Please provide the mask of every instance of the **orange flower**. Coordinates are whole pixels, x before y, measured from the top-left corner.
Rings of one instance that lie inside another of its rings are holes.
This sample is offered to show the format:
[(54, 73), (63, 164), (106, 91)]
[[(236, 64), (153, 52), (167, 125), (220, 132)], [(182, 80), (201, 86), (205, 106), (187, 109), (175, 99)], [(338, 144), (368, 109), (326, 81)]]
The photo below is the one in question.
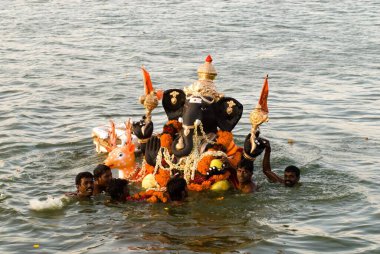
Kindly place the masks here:
[(155, 196), (151, 196), (151, 197), (147, 199), (147, 202), (152, 203), (157, 203), (158, 202), (158, 198)]
[(206, 156), (202, 158), (198, 163), (197, 168), (198, 172), (199, 172), (204, 175), (206, 175), (207, 172), (209, 168), (211, 161), (215, 158), (212, 156)]
[(169, 134), (165, 133), (161, 135), (160, 139), (161, 147), (166, 147), (169, 151), (170, 154), (171, 152), (171, 147), (173, 140), (172, 136)]
[(227, 171), (223, 174), (218, 175), (214, 175), (210, 178), (216, 182), (223, 180), (224, 180), (228, 179), (231, 173), (228, 171)]
[(219, 130), (217, 133), (216, 143), (217, 141), (217, 143), (222, 145), (227, 149), (233, 141), (233, 136), (231, 132)]
[(176, 120), (169, 120), (163, 127), (163, 133), (166, 133), (172, 135), (172, 136), (180, 131), (183, 125)]
[(159, 169), (155, 176), (155, 180), (156, 180), (160, 187), (165, 187), (167, 183), (170, 179), (170, 171), (162, 169)]
[(238, 149), (238, 150), (230, 159), (229, 157), (229, 162), (230, 162), (232, 166), (236, 168), (242, 157), (242, 149)]
[(147, 163), (145, 164), (146, 176), (148, 174), (152, 174), (154, 171), (155, 167)]
[(133, 197), (133, 199), (139, 200), (140, 199), (146, 199), (147, 202), (152, 203), (156, 203), (160, 201), (164, 203), (166, 203), (168, 200), (167, 194), (164, 192), (163, 192), (151, 190), (144, 192), (145, 191), (135, 194)]
[(177, 131), (178, 133), (182, 128), (182, 123), (181, 123), (177, 120), (171, 120), (167, 122), (167, 125), (171, 124)]
[(211, 189), (210, 188), (213, 183), (213, 181), (205, 181), (200, 184), (192, 183), (188, 184), (188, 190), (193, 191), (201, 192), (200, 191)]

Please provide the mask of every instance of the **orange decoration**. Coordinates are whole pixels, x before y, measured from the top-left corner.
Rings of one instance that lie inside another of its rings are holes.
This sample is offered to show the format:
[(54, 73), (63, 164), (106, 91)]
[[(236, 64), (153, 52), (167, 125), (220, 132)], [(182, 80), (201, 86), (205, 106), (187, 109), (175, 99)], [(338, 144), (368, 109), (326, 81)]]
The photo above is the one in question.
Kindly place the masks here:
[(216, 182), (223, 180), (224, 180), (228, 179), (231, 174), (229, 171), (227, 171), (223, 174), (218, 175), (214, 175), (210, 178)]
[(155, 167), (147, 163), (145, 163), (145, 166), (146, 174), (153, 174), (155, 168), (153, 168)]
[(162, 169), (159, 169), (155, 176), (155, 179), (157, 183), (158, 183), (160, 187), (165, 187), (170, 179), (170, 171)]
[(239, 148), (235, 154), (233, 156), (229, 157), (229, 161), (231, 165), (235, 168), (236, 168), (242, 157), (242, 148)]
[(202, 182), (202, 184), (198, 184), (192, 183), (188, 184), (188, 190), (193, 191), (201, 192), (200, 191), (211, 189), (210, 188), (213, 183), (214, 182), (209, 181), (206, 181)]
[(132, 199), (138, 200), (145, 199), (147, 202), (152, 203), (156, 203), (160, 201), (165, 204), (168, 200), (167, 194), (164, 192), (150, 190), (145, 192), (145, 191), (137, 193), (132, 196)]
[(268, 78), (268, 74), (265, 78), (263, 86), (260, 97), (258, 103), (261, 107), (261, 110), (267, 113), (269, 112), (267, 104), (267, 100), (269, 92)]
[(217, 143), (222, 145), (227, 149), (233, 141), (233, 137), (232, 133), (227, 131), (223, 131), (219, 130), (217, 133), (216, 143), (217, 141)]
[(171, 153), (171, 147), (173, 140), (172, 136), (169, 134), (165, 133), (161, 135), (160, 139), (161, 147), (164, 147), (168, 149), (169, 153)]
[(143, 81), (145, 93), (147, 95), (151, 93), (153, 91), (154, 91), (152, 84), (152, 82), (150, 76), (150, 75), (147, 70), (143, 67), (141, 67), (141, 68), (143, 75)]
[(210, 166), (211, 161), (215, 158), (212, 156), (206, 156), (202, 158), (198, 163), (197, 169), (201, 174), (206, 175), (207, 172)]

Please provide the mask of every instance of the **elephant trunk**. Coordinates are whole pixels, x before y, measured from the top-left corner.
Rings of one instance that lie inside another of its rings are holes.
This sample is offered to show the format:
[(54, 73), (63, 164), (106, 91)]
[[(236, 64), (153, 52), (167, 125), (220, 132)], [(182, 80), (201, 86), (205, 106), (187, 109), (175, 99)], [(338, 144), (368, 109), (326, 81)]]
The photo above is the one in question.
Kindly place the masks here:
[(172, 146), (172, 151), (175, 156), (180, 158), (186, 156), (190, 154), (193, 148), (193, 139), (194, 129), (191, 129), (189, 132), (183, 129), (182, 128), (180, 135), (173, 141)]

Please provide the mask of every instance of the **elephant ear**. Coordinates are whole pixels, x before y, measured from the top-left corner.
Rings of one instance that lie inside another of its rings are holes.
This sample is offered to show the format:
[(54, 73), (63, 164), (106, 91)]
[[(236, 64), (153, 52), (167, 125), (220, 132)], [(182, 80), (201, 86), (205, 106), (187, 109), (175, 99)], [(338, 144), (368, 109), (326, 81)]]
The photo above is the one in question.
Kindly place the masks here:
[(184, 105), (186, 100), (186, 96), (183, 90), (179, 89), (170, 89), (165, 91), (163, 95), (162, 104), (167, 115), (169, 120), (177, 120), (181, 115), (182, 117), (183, 107)]
[(241, 118), (243, 111), (243, 105), (235, 99), (230, 97), (222, 97), (215, 105), (215, 114), (218, 127), (222, 130), (231, 132)]

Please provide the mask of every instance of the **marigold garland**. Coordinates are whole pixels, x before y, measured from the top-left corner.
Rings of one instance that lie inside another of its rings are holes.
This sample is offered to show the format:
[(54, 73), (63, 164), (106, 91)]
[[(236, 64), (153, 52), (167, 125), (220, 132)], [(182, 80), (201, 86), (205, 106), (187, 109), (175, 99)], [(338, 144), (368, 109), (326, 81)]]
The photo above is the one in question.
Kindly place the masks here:
[(165, 133), (169, 134), (173, 136), (180, 131), (182, 127), (182, 123), (176, 120), (170, 120), (164, 125), (163, 129), (163, 133)]
[(159, 201), (166, 203), (168, 200), (167, 194), (164, 192), (150, 190), (148, 191), (144, 191), (134, 194), (132, 197), (133, 200), (145, 200), (150, 203), (156, 203)]
[(170, 134), (166, 133), (165, 133), (161, 135), (160, 140), (161, 147), (164, 147), (168, 149), (169, 153), (171, 153), (171, 147), (173, 140), (172, 136)]
[(147, 163), (145, 163), (146, 176), (148, 174), (152, 174), (154, 171), (154, 166), (151, 165)]
[(237, 152), (230, 158), (229, 159), (230, 164), (235, 168), (236, 168), (240, 161), (242, 157), (242, 148), (239, 148)]
[(158, 183), (160, 187), (165, 187), (170, 179), (170, 172), (169, 170), (165, 170), (160, 168), (156, 174), (155, 175), (155, 179), (157, 183)]
[(232, 174), (228, 171), (227, 171), (223, 174), (217, 175), (213, 175), (211, 178), (212, 181), (213, 179), (215, 183), (216, 182), (223, 180), (227, 180), (230, 176)]
[(208, 180), (201, 183), (202, 184), (191, 183), (187, 185), (188, 190), (193, 191), (201, 192), (200, 191), (211, 189), (210, 188), (213, 183), (213, 181), (210, 181)]
[(198, 163), (197, 169), (201, 174), (206, 175), (206, 174), (209, 169), (209, 168), (211, 161), (215, 158), (212, 156), (206, 156), (202, 158)]
[(222, 145), (227, 149), (229, 146), (233, 141), (233, 136), (231, 132), (219, 130), (217, 133), (216, 143), (217, 141), (217, 143)]

